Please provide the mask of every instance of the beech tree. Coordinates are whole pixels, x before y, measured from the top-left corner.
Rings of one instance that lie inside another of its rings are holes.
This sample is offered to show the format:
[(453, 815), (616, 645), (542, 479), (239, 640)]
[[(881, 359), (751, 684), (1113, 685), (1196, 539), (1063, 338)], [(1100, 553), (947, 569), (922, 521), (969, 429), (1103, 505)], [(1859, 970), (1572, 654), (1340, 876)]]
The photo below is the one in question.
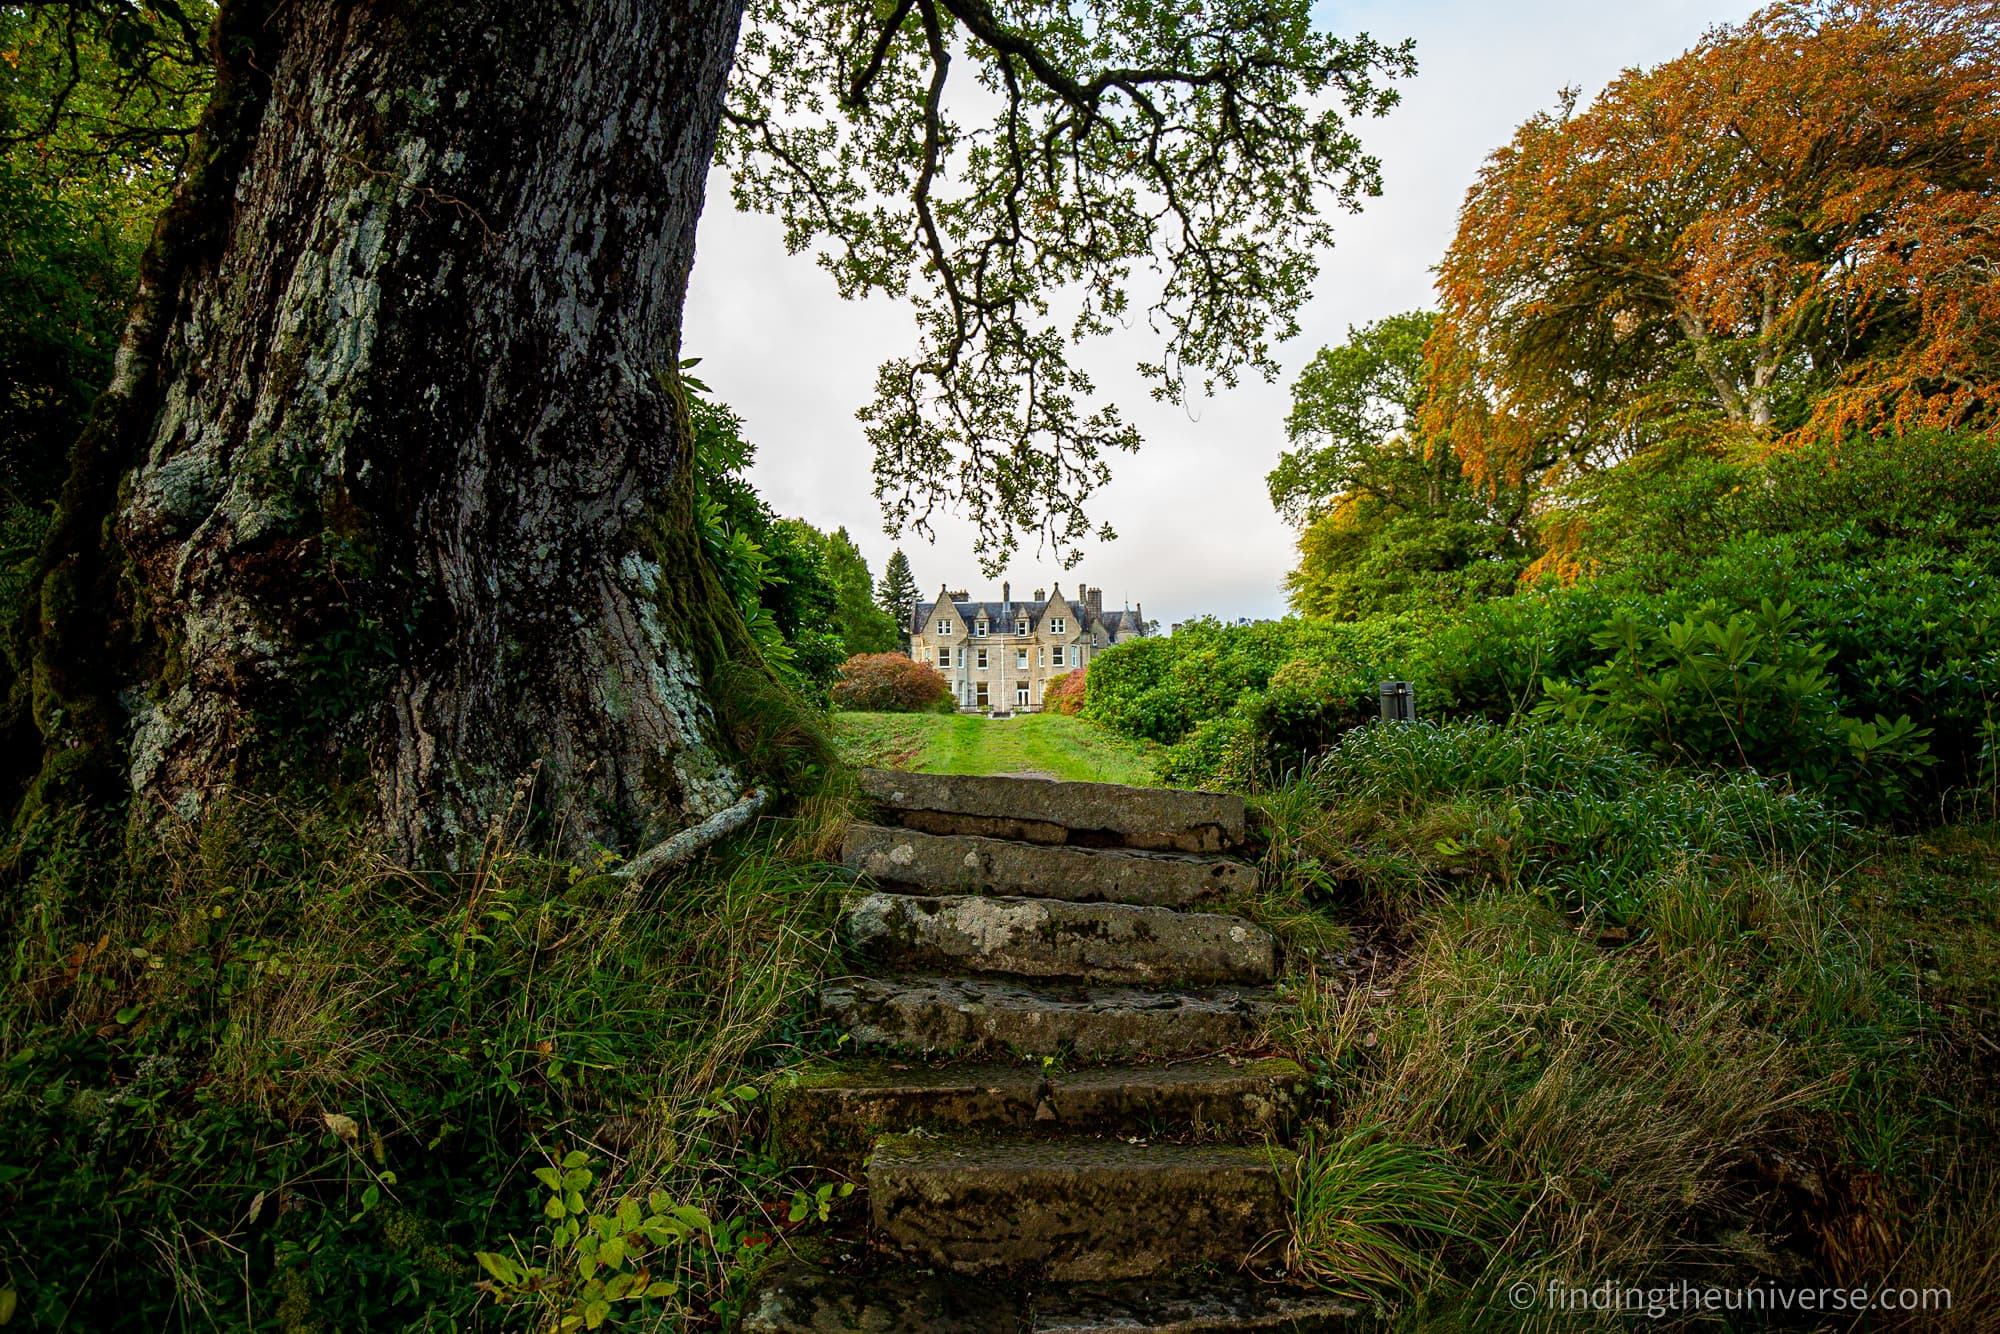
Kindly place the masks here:
[(1544, 468), (1612, 460), (1645, 445), (1659, 422), (1692, 415), (1756, 433), (1801, 429), (1823, 437), (1859, 425), (1992, 426), (2000, 409), (2000, 348), (1993, 269), (2000, 251), (2000, 7), (1987, 0), (1788, 0), (1709, 34), (1687, 54), (1648, 71), (1629, 71), (1583, 111), (1568, 97), (1558, 112), (1533, 118), (1482, 168), (1440, 272), (1442, 323), (1432, 346), (1430, 423), (1483, 479), (1515, 481)]
[(221, 789), (336, 773), (369, 795), (387, 843), (407, 856), (457, 849), (510, 803), (522, 777), (562, 838), (630, 846), (737, 803), (756, 777), (741, 771), (732, 700), (755, 650), (701, 554), (692, 514), (687, 407), (677, 379), (684, 296), (717, 133), (741, 203), (782, 216), (794, 249), (815, 251), (847, 295), (886, 290), (915, 305), (920, 346), (884, 368), (869, 419), (890, 519), (920, 525), (939, 503), (966, 508), (996, 559), (1026, 531), (1069, 543), (1088, 532), (1083, 501), (1135, 434), (1068, 358), (1071, 338), (1107, 331), (1142, 305), (1161, 347), (1148, 369), (1167, 398), (1270, 368), (1269, 341), (1292, 331), (1331, 218), (1379, 188), (1350, 122), (1391, 105), (1387, 81), (1412, 69), (1408, 48), (1317, 32), (1306, 0), (1041, 0), (751, 0), (742, 0), (507, 2), (500, 0), (222, 0), (214, 25), (215, 82), (189, 172), (159, 222), (109, 385), (79, 441), (40, 566), (31, 641), (19, 649), (15, 707), (28, 707), (44, 745), (25, 779), (24, 815), (74, 797), (129, 798), (136, 819), (195, 819)]

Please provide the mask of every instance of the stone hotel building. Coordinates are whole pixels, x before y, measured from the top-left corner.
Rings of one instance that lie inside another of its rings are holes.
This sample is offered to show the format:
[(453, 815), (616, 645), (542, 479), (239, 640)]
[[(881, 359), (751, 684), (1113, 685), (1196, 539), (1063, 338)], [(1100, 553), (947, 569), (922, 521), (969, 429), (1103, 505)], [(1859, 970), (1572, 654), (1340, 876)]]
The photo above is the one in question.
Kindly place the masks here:
[(1102, 589), (1081, 585), (1076, 601), (1065, 597), (1058, 586), (1036, 590), (1032, 600), (1013, 601), (1009, 584), (1003, 584), (999, 601), (972, 601), (964, 590), (941, 589), (937, 600), (916, 603), (910, 623), (911, 657), (933, 664), (951, 686), (960, 711), (999, 714), (1039, 711), (1045, 686), (1059, 676), (1086, 666), (1094, 651), (1145, 634), (1142, 610), (1137, 606), (1106, 614), (1102, 606)]

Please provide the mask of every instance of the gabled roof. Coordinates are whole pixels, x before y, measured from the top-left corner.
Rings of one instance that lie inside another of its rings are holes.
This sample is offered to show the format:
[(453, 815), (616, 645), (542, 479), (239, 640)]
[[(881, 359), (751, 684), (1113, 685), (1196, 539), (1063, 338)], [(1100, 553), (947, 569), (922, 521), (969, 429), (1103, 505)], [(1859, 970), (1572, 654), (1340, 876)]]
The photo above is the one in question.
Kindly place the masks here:
[[(976, 623), (983, 613), (990, 624), (1009, 624), (1026, 616), (1032, 625), (1039, 625), (1044, 615), (1053, 607), (1061, 615), (1063, 607), (1081, 625), (1088, 619), (1082, 607), (1064, 597), (1059, 601), (1054, 599), (1001, 601), (995, 600), (973, 600), (949, 603), (959, 618), (968, 624)], [(920, 625), (934, 615), (941, 604), (934, 601), (917, 603), (915, 620)]]

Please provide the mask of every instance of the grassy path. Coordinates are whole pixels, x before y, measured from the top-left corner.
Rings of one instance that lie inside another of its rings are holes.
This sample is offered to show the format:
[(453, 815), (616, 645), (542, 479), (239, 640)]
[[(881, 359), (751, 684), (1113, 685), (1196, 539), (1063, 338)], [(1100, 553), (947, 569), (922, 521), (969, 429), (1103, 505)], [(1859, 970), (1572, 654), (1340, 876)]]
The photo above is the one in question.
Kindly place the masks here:
[(1081, 719), (1055, 714), (1028, 714), (998, 721), (972, 715), (858, 713), (836, 713), (834, 731), (844, 754), (851, 762), (931, 772), (965, 774), (1038, 773), (1071, 780), (1145, 784), (1156, 783), (1151, 748), (1129, 741)]

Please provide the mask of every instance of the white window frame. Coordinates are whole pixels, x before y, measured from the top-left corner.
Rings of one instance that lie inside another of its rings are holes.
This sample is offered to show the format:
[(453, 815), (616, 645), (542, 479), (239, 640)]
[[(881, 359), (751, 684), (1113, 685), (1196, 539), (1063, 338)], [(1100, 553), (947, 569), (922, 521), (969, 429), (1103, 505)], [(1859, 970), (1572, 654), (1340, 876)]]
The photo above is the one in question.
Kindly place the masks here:
[(1029, 622), (1025, 619), (1018, 619), (1015, 623), (1015, 634), (1018, 636), (1026, 636), (1029, 632)]
[(981, 646), (976, 651), (976, 667), (980, 670), (987, 670), (989, 666), (989, 656), (987, 647)]
[(1016, 706), (1021, 707), (1028, 705), (1030, 692), (1026, 684), (1016, 686), (1015, 696)]
[(988, 682), (982, 680), (975, 683), (973, 702), (975, 707), (984, 708), (991, 708), (990, 690)]
[(952, 623), (950, 619), (940, 619), (936, 624), (936, 634), (942, 637), (949, 636), (952, 631)]
[(1058, 635), (1066, 634), (1066, 620), (1062, 617), (1055, 617), (1050, 620), (1048, 627), (1051, 633)]
[(1016, 670), (1025, 671), (1029, 669), (1028, 650), (1024, 645), (1016, 650)]
[(1055, 644), (1052, 649), (1050, 665), (1056, 667), (1066, 666), (1064, 659), (1064, 646), (1060, 644)]
[(936, 649), (937, 661), (936, 665), (942, 669), (948, 669), (951, 664), (950, 648), (946, 646), (941, 646)]

